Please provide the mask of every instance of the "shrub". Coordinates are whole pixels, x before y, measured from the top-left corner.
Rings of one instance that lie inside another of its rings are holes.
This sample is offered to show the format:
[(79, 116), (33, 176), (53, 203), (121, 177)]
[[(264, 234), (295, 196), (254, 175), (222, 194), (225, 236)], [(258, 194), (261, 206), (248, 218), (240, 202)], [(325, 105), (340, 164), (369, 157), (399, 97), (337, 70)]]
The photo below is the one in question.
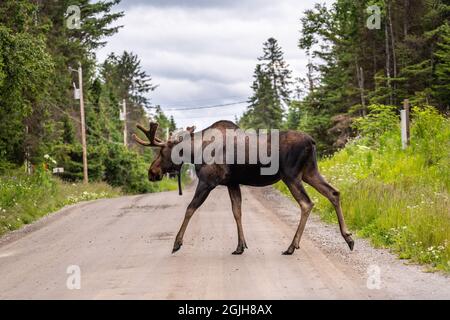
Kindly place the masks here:
[(358, 131), (364, 141), (364, 144), (371, 145), (376, 145), (379, 137), (385, 133), (398, 128), (399, 124), (399, 119), (395, 112), (396, 107), (392, 106), (382, 105), (375, 104), (368, 107), (369, 113), (367, 116), (359, 118), (354, 121), (354, 126)]
[[(358, 120), (361, 137), (351, 142), (343, 149), (332, 156), (321, 160), (319, 166), (322, 174), (341, 191), (343, 211), (349, 227), (362, 236), (370, 238), (375, 245), (390, 248), (402, 258), (410, 259), (415, 262), (429, 264), (434, 268), (450, 272), (450, 155), (450, 121), (432, 107), (412, 108), (411, 147), (402, 151), (400, 135), (399, 120), (391, 107), (377, 106), (371, 110), (376, 113)], [(308, 186), (308, 193), (316, 204), (315, 209), (324, 220), (337, 223), (334, 209), (330, 202)], [(285, 185), (276, 186), (284, 193), (288, 193)], [(377, 137), (376, 143), (371, 139)]]

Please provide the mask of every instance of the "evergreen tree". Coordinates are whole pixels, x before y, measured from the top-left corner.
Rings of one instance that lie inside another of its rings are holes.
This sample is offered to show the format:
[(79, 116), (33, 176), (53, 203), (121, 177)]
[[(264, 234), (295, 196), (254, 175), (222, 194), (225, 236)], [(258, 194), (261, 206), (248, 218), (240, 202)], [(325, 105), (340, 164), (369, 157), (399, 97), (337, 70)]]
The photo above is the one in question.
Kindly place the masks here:
[(169, 128), (170, 132), (174, 132), (177, 128), (173, 115), (170, 116), (169, 124)]
[[(446, 74), (448, 53), (443, 30), (450, 17), (450, 5), (444, 1), (410, 0), (364, 0), (360, 1), (346, 0), (336, 0), (331, 6), (316, 4), (313, 9), (307, 10), (301, 20), (302, 28), (299, 47), (311, 56), (314, 69), (318, 71), (318, 82), (306, 97), (302, 97), (302, 115), (309, 115), (300, 121), (300, 129), (307, 130), (318, 142), (322, 152), (330, 153), (336, 150), (334, 141), (345, 139), (336, 133), (352, 131), (341, 128), (345, 123), (337, 123), (341, 118), (343, 122), (350, 124), (349, 118), (365, 115), (367, 105), (375, 103), (392, 104), (400, 108), (404, 99), (408, 99), (415, 104), (432, 104), (444, 111), (448, 109), (448, 91)], [(377, 5), (381, 12), (381, 29), (369, 29), (366, 24), (369, 14), (365, 10), (372, 5)], [(335, 130), (336, 126), (342, 129)]]
[(297, 130), (300, 124), (301, 115), (302, 109), (302, 105), (301, 101), (296, 100), (292, 100), (289, 106), (286, 124), (287, 129), (296, 130)]
[(287, 105), (289, 104), (291, 91), (290, 87), (291, 83), (291, 72), (283, 56), (283, 52), (276, 39), (270, 37), (263, 45), (263, 56), (257, 59), (262, 62), (262, 69), (269, 79), (270, 79), (272, 87), (275, 91), (275, 95), (278, 101), (283, 102)]
[(37, 6), (26, 0), (15, 1), (9, 0), (0, 3), (0, 136), (0, 162), (8, 161), (19, 164), (23, 162), (26, 153), (33, 157), (42, 153), (40, 142), (42, 137), (45, 133), (42, 121), (31, 121), (44, 119), (46, 112), (45, 100), (48, 95), (54, 63), (46, 45), (46, 38), (40, 27), (35, 24), (33, 17)]
[[(148, 95), (151, 91), (155, 90), (156, 86), (151, 83), (152, 79), (142, 68), (140, 60), (136, 54), (125, 51), (120, 57), (113, 53), (108, 56), (104, 63), (100, 66), (101, 72), (101, 78), (105, 86), (107, 97), (110, 101), (111, 105), (108, 112), (111, 118), (118, 119), (120, 110), (122, 107), (122, 100), (125, 99), (127, 106), (127, 121), (128, 135), (130, 138), (134, 131), (136, 123), (146, 123), (146, 111), (151, 107)], [(134, 144), (134, 141), (128, 141), (129, 144)], [(121, 126), (120, 122), (118, 125)]]
[(264, 71), (262, 66), (258, 64), (255, 69), (254, 80), (252, 87), (253, 93), (249, 100), (249, 105), (247, 110), (239, 122), (240, 125), (245, 128), (264, 129), (278, 129), (282, 127), (283, 114), (283, 110), (275, 89), (274, 89), (272, 80), (268, 74)]
[(239, 123), (242, 127), (259, 129), (266, 128), (281, 128), (283, 124), (284, 111), (283, 104), (289, 105), (291, 92), (290, 88), (291, 82), (291, 73), (283, 57), (283, 53), (276, 39), (270, 37), (263, 45), (263, 56), (257, 59), (262, 62), (256, 66), (254, 74), (254, 81), (251, 87), (253, 91), (253, 95), (249, 99), (249, 104), (248, 108), (239, 121)]
[(433, 96), (439, 101), (440, 105), (448, 111), (450, 110), (450, 24), (443, 24), (440, 31), (441, 39), (437, 44), (437, 49), (435, 53), (436, 62), (435, 73), (435, 81), (433, 87)]

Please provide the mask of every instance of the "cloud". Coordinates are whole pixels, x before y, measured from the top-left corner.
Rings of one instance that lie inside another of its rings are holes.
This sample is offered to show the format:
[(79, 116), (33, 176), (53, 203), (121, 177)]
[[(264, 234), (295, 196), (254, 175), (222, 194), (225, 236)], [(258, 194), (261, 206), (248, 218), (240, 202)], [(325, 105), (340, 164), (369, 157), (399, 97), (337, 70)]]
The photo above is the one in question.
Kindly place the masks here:
[[(229, 1), (209, 0), (169, 1), (171, 0), (135, 1), (123, 0), (119, 9), (125, 11), (125, 17), (118, 22), (125, 27), (108, 41), (108, 45), (99, 52), (98, 57), (101, 62), (110, 51), (120, 53), (125, 50), (138, 54), (145, 69), (159, 86), (151, 95), (152, 104), (160, 104), (164, 108), (200, 106), (246, 100), (251, 94), (250, 86), (258, 57), (262, 55), (262, 43), (272, 36), (278, 40), (285, 53), (285, 58), (296, 76), (305, 75), (306, 55), (297, 47), (300, 25), (299, 20), (303, 11), (313, 6), (314, 1), (285, 0), (281, 1), (257, 0), (235, 0)], [(193, 124), (202, 129), (217, 120), (224, 119), (232, 120), (244, 111), (245, 105), (222, 108), (175, 112), (171, 111), (166, 113), (174, 115), (177, 124), (184, 127)]]

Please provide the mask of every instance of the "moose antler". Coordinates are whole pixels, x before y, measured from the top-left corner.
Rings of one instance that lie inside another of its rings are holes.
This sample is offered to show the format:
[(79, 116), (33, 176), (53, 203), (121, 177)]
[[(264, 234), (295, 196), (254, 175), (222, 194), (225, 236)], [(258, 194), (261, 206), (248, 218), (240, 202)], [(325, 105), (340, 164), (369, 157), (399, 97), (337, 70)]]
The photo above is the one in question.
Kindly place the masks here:
[(150, 129), (145, 129), (142, 125), (138, 124), (137, 123), (137, 128), (141, 130), (146, 136), (149, 141), (148, 142), (144, 141), (138, 137), (137, 136), (136, 134), (133, 134), (133, 137), (136, 142), (144, 146), (155, 147), (161, 147), (165, 146), (165, 143), (160, 140), (160, 139), (156, 137), (156, 132), (158, 127), (158, 123), (150, 122)]

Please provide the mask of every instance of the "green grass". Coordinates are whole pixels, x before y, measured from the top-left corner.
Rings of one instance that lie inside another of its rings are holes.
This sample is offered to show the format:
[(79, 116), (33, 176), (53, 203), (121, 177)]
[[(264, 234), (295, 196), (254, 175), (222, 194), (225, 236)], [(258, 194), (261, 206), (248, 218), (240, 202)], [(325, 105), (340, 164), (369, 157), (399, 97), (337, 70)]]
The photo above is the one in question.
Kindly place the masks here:
[(111, 187), (105, 183), (91, 183), (87, 184), (77, 183), (66, 183), (57, 178), (52, 177), (48, 172), (41, 171), (29, 176), (18, 170), (15, 170), (9, 174), (0, 177), (0, 235), (12, 230), (15, 230), (65, 206), (77, 203), (83, 201), (114, 197), (122, 194), (121, 190), (116, 188)]
[[(25, 175), (22, 170), (15, 169), (6, 175), (0, 176), (0, 236), (9, 231), (15, 230), (40, 218), (50, 213), (57, 211), (67, 205), (71, 205), (79, 202), (105, 198), (110, 198), (119, 196), (124, 194), (122, 189), (112, 187), (103, 182), (96, 182), (87, 184), (79, 183), (69, 183), (51, 176), (48, 172), (41, 170), (32, 175)], [(177, 180), (166, 178), (152, 186), (152, 191), (155, 192), (174, 190), (178, 189)]]
[[(450, 173), (450, 121), (439, 115), (431, 108), (415, 109), (412, 130), (412, 145), (406, 150), (402, 150), (398, 128), (382, 133), (374, 140), (359, 139), (350, 143), (342, 150), (331, 157), (322, 160), (319, 164), (320, 170), (329, 182), (341, 191), (342, 206), (346, 221), (350, 228), (359, 235), (370, 239), (375, 246), (389, 248), (403, 259), (409, 259), (413, 262), (430, 265), (431, 269), (450, 272)], [(336, 216), (331, 204), (314, 190), (308, 186), (308, 192), (315, 204), (315, 211), (327, 222), (337, 223)], [(280, 183), (275, 186), (284, 193), (290, 194), (284, 184)]]

